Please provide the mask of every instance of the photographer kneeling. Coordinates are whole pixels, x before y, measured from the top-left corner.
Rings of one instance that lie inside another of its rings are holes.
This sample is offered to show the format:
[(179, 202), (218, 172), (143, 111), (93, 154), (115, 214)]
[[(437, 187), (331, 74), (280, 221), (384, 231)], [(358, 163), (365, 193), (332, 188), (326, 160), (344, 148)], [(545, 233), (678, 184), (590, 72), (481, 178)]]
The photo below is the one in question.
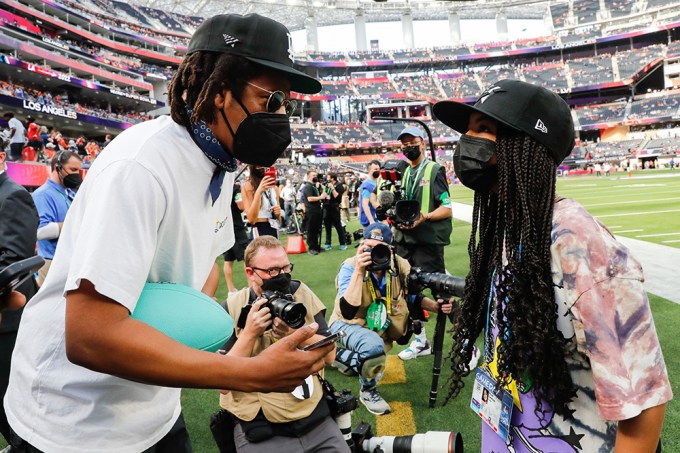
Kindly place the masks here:
[[(328, 332), (324, 305), (308, 286), (290, 278), (293, 267), (284, 248), (276, 238), (269, 236), (262, 236), (250, 242), (244, 254), (245, 271), (250, 285), (227, 299), (228, 311), (237, 322), (233, 336), (226, 346), (229, 355), (254, 357), (278, 340), (290, 334), (303, 325), (315, 322), (319, 324), (319, 333), (324, 334)], [(232, 391), (223, 393), (220, 398), (220, 406), (235, 417), (234, 441), (237, 452), (250, 452), (275, 450), (279, 453), (315, 452), (320, 450), (345, 452), (349, 450), (338, 426), (330, 415), (319, 376), (311, 375), (291, 393), (248, 393)], [(318, 333), (301, 345), (310, 344), (324, 338)], [(335, 356), (334, 351), (326, 355), (326, 362), (331, 363)]]
[(387, 225), (377, 222), (368, 226), (364, 232), (364, 240), (358, 247), (357, 255), (346, 260), (341, 267), (336, 280), (337, 294), (334, 309), (329, 321), (331, 332), (345, 331), (345, 336), (338, 343), (343, 347), (338, 349), (334, 365), (345, 374), (358, 374), (361, 385), (360, 400), (372, 414), (382, 415), (391, 412), (390, 407), (377, 390), (377, 383), (382, 377), (385, 367), (386, 355), (395, 340), (401, 339), (404, 345), (409, 325), (409, 312), (417, 313), (423, 309), (436, 313), (440, 309), (447, 314), (451, 312), (452, 302), (434, 301), (420, 294), (408, 294), (407, 279), (411, 268), (408, 261), (391, 252), (392, 232)]

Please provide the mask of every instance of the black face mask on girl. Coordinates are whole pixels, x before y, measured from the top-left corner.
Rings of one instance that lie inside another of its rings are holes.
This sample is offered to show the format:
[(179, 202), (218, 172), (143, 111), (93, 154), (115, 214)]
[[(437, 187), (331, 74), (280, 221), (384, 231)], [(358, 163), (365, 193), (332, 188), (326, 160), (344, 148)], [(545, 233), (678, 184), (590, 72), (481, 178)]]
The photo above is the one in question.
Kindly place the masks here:
[(495, 151), (496, 145), (494, 141), (484, 138), (462, 135), (454, 151), (453, 162), (455, 172), (462, 184), (471, 189), (480, 192), (489, 192), (496, 181), (498, 176), (497, 171), (497, 166), (488, 163)]
[(253, 173), (254, 176), (260, 179), (261, 179), (264, 177), (265, 173), (265, 169), (263, 168), (255, 168), (252, 173)]
[(280, 114), (264, 112), (258, 112), (251, 114), (245, 107), (240, 100), (236, 100), (248, 116), (241, 122), (235, 134), (223, 110), (219, 110), (234, 139), (232, 153), (235, 158), (244, 163), (265, 167), (273, 165), (291, 143), (290, 123), (288, 117), (284, 114)]

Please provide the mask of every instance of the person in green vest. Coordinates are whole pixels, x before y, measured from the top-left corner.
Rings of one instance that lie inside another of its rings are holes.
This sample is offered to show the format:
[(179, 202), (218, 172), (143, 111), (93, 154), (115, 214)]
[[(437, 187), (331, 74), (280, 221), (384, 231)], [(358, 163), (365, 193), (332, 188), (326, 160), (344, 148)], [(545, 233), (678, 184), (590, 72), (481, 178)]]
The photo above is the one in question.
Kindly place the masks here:
[[(419, 267), (425, 272), (445, 273), (444, 246), (449, 244), (452, 227), (452, 210), (445, 168), (425, 157), (425, 136), (422, 130), (414, 126), (408, 126), (399, 133), (398, 138), (402, 145), (402, 151), (410, 164), (403, 173), (402, 182), (402, 199), (415, 200), (419, 202), (421, 210), (419, 218), (410, 225), (395, 224), (394, 238), (395, 250), (398, 255), (408, 260), (412, 267)], [(414, 320), (414, 330), (416, 337), (406, 349), (399, 353), (401, 360), (410, 360), (420, 356), (431, 354), (431, 347), (421, 320)]]

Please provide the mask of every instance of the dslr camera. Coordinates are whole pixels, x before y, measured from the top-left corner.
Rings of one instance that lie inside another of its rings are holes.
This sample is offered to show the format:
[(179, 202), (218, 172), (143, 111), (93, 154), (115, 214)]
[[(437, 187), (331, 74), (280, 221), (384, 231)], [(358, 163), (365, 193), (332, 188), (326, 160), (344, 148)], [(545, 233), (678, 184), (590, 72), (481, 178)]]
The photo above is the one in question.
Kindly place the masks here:
[(373, 271), (386, 270), (390, 268), (391, 253), (390, 248), (386, 245), (382, 244), (378, 244), (373, 247), (365, 247), (364, 250), (366, 252), (370, 252), (371, 256), (371, 264), (367, 265), (368, 270)]
[(386, 220), (392, 224), (409, 226), (414, 223), (420, 216), (420, 205), (418, 201), (405, 199), (402, 188), (402, 181), (403, 173), (407, 165), (406, 162), (399, 160), (387, 160), (380, 171), (383, 182), (378, 189), (377, 197), (379, 206), (376, 210), (376, 216), (378, 220), (382, 221)]
[[(290, 327), (296, 329), (304, 325), (307, 312), (305, 306), (301, 303), (293, 301), (293, 294), (287, 294), (277, 291), (263, 291), (262, 296), (268, 301), (261, 306), (269, 308), (273, 319), (277, 317), (281, 319)], [(253, 304), (251, 302), (242, 309), (237, 325), (240, 328), (244, 328), (246, 323), (247, 317)]]
[(410, 294), (418, 294), (428, 287), (434, 295), (441, 297), (463, 297), (465, 289), (465, 279), (443, 273), (431, 273), (423, 272), (421, 268), (417, 267), (412, 267), (408, 279), (408, 288)]

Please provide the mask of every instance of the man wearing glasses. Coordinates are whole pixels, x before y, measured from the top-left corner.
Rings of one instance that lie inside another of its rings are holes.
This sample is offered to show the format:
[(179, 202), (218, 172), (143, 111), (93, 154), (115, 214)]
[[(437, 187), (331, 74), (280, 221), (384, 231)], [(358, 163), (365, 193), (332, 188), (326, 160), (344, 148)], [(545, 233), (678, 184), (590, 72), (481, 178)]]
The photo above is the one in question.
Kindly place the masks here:
[[(235, 417), (234, 440), (237, 452), (272, 451), (283, 452), (350, 451), (337, 425), (330, 416), (319, 377), (311, 374), (303, 384), (290, 393), (246, 393), (234, 391), (225, 393), (220, 397), (220, 406)], [(270, 236), (261, 236), (252, 241), (245, 250), (244, 263), (249, 286), (229, 297), (227, 304), (230, 315), (238, 321), (233, 336), (224, 349), (231, 355), (246, 357), (256, 356), (274, 343), (296, 331), (279, 317), (274, 317), (262, 296), (264, 291), (276, 291), (282, 294), (291, 294), (293, 302), (302, 304), (306, 308), (305, 325), (315, 321), (320, 325), (317, 334), (301, 344), (308, 344), (323, 338), (322, 334), (328, 333), (325, 317), (326, 308), (306, 284), (290, 279), (293, 266), (279, 240)], [(336, 356), (334, 349), (325, 356), (326, 363), (331, 364)], [(319, 374), (323, 377), (323, 369)]]
[[(209, 388), (248, 391), (290, 391), (324, 366), (323, 358), (333, 347), (304, 352), (296, 347), (316, 332), (316, 324), (301, 328), (253, 358), (225, 356), (189, 348), (131, 317), (146, 283), (167, 282), (202, 289), (218, 256), (234, 244), (231, 203), (237, 161), (263, 167), (272, 165), (291, 142), (289, 116), (292, 112), (291, 91), (313, 95), (321, 90), (319, 81), (293, 68), (291, 35), (284, 25), (256, 14), (244, 15), (229, 14), (210, 17), (197, 29), (168, 88), (170, 115), (135, 125), (116, 137), (91, 167), (65, 220), (49, 275), (38, 294), (26, 305), (16, 344), (5, 406), (13, 435), (13, 451), (112, 452), (160, 451), (169, 443), (177, 453), (192, 451), (180, 405), (180, 388)], [(185, 313), (176, 313), (180, 323)]]

